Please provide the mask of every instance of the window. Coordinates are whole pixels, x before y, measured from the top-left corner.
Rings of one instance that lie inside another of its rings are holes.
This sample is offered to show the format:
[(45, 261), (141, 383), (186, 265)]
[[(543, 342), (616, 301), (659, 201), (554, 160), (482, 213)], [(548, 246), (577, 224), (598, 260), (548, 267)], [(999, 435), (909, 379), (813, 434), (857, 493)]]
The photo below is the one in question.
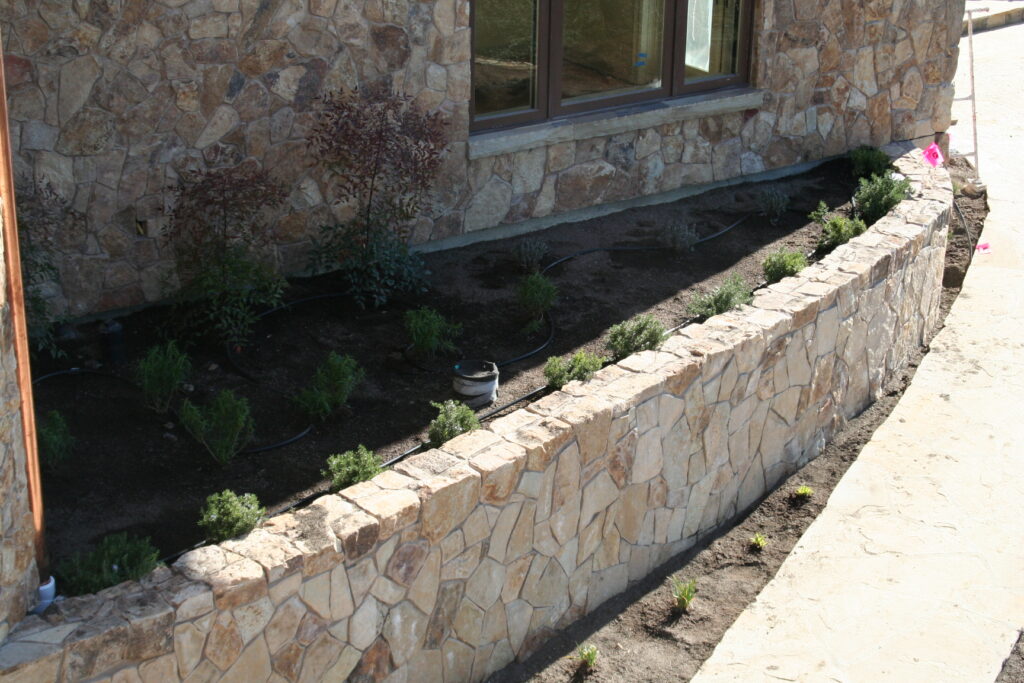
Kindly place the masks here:
[(751, 0), (474, 0), (473, 5), (473, 129), (513, 125), (623, 104), (744, 83), (747, 70)]

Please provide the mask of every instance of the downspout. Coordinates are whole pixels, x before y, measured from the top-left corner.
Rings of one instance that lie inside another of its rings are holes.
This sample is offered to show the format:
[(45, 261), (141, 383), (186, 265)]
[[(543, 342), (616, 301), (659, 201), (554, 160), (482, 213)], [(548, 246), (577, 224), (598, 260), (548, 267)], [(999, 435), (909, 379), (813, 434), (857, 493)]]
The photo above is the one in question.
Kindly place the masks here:
[(49, 577), (44, 536), (43, 504), (31, 378), (30, 358), (16, 217), (11, 143), (8, 120), (4, 60), (0, 50), (0, 199), (2, 203), (2, 234), (7, 283), (6, 292), (11, 318), (16, 366), (16, 375), (20, 396), (20, 407), (30, 508), (33, 516), (35, 555), (41, 582), (45, 582)]

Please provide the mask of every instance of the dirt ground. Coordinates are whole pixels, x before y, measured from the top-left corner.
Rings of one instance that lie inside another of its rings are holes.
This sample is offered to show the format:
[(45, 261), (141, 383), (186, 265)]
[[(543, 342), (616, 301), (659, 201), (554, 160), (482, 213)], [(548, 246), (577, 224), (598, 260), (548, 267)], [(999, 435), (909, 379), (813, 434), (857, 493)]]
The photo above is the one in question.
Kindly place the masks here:
[[(491, 683), (535, 682), (548, 683), (585, 679), (596, 683), (618, 681), (686, 681), (693, 676), (734, 621), (777, 572), (785, 558), (826, 503), (834, 487), (900, 399), (927, 349), (915, 352), (907, 367), (886, 386), (883, 396), (840, 431), (819, 456), (772, 492), (746, 517), (729, 530), (666, 563), (645, 580), (554, 637), (529, 659), (512, 665), (490, 677)], [(988, 212), (986, 198), (960, 196), (955, 199), (969, 229), (967, 233), (958, 221), (951, 232), (946, 265), (968, 264)], [(696, 579), (698, 593), (687, 614), (674, 611), (668, 578), (672, 574), (685, 580)], [(584, 675), (573, 655), (578, 644), (593, 643), (601, 651), (596, 669)], [(999, 683), (1023, 681), (1022, 642), (1018, 642)], [(966, 161), (957, 158), (951, 162), (951, 173), (959, 185), (970, 171)], [(798, 486), (811, 486), (815, 494), (805, 504), (796, 504), (791, 494)], [(942, 302), (943, 321), (960, 289), (946, 287)], [(752, 550), (750, 540), (758, 532), (769, 542), (762, 551)]]

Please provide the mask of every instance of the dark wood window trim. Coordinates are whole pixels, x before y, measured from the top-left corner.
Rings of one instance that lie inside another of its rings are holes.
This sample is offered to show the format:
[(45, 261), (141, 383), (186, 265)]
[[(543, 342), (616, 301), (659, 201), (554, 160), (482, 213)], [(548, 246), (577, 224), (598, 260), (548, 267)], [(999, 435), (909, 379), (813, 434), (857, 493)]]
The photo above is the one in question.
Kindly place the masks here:
[[(584, 102), (565, 104), (561, 102), (561, 70), (553, 66), (561, 63), (563, 54), (562, 23), (564, 0), (538, 0), (537, 107), (531, 110), (477, 117), (475, 113), (475, 59), (471, 59), (471, 77), (470, 132), (487, 131), (599, 112), (636, 104), (746, 85), (749, 79), (751, 58), (754, 0), (741, 0), (737, 73), (727, 76), (706, 78), (694, 83), (686, 83), (684, 70), (687, 0), (666, 0), (663, 48), (663, 87), (642, 92), (591, 98)], [(475, 3), (471, 3), (470, 29), (475, 26)]]

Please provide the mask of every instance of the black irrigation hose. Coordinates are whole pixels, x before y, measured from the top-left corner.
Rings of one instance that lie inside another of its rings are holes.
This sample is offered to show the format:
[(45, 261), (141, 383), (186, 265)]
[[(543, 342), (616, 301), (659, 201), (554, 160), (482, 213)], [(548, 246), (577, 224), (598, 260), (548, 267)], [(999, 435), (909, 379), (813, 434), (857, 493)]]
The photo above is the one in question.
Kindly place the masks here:
[(45, 380), (59, 376), (72, 375), (91, 375), (105, 377), (119, 380), (132, 386), (137, 388), (136, 384), (130, 380), (122, 376), (113, 373), (76, 367), (67, 369), (56, 371), (37, 377), (32, 380), (32, 384), (35, 385)]
[[(959, 206), (954, 196), (953, 204), (959, 216), (965, 234), (971, 247), (970, 257), (973, 259), (973, 254), (976, 247), (976, 243), (971, 235), (971, 233), (967, 223), (966, 218), (962, 210)], [(978, 238), (980, 241), (980, 232)]]
[(549, 333), (547, 339), (538, 347), (524, 354), (508, 360), (497, 362), (496, 365), (499, 368), (524, 360), (536, 355), (544, 350), (553, 342), (555, 335), (555, 329), (554, 324), (549, 313), (545, 315), (545, 320), (548, 325)]

